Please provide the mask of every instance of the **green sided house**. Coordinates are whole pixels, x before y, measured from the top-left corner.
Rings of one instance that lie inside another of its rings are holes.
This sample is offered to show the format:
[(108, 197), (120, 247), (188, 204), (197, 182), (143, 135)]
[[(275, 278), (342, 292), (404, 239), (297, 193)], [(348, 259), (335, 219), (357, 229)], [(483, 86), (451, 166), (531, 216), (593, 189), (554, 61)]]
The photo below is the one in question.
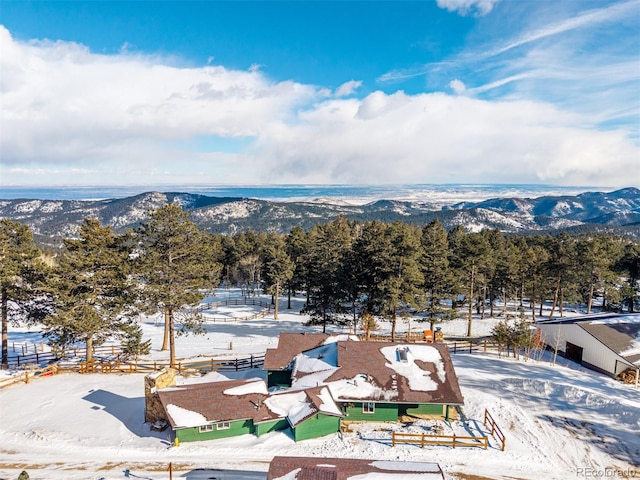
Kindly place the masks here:
[[(341, 407), (345, 421), (395, 421), (404, 416), (440, 416), (448, 420), (452, 412), (452, 408), (463, 404), (463, 399), (447, 346), (443, 344), (401, 344), (389, 342), (362, 342), (311, 334), (288, 334), (280, 336), (277, 351), (268, 350), (264, 361), (269, 379), (277, 379), (277, 385), (297, 390), (323, 385), (327, 387), (335, 400)], [(317, 344), (311, 349), (300, 351), (300, 345)], [(315, 341), (307, 337), (315, 337)]]
[(290, 430), (294, 439), (298, 441), (334, 433), (339, 430), (342, 413), (339, 407), (333, 400), (328, 388), (322, 386), (293, 392), (268, 393), (266, 383), (260, 379), (220, 381), (168, 387), (157, 391), (158, 396), (164, 410), (167, 421), (174, 431), (176, 439), (181, 442), (217, 439), (246, 434), (253, 434), (259, 436), (272, 431)]

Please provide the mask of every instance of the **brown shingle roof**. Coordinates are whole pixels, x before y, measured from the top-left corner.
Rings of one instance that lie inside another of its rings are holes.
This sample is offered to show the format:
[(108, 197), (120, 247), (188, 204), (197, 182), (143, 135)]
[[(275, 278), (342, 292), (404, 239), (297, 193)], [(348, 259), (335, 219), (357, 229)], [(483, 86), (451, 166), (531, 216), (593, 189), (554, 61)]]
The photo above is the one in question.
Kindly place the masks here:
[[(162, 405), (167, 413), (167, 419), (173, 428), (184, 427), (167, 412), (167, 406), (171, 404), (192, 412), (196, 412), (204, 416), (209, 423), (247, 419), (252, 419), (254, 423), (258, 423), (285, 418), (286, 415), (279, 414), (270, 409), (266, 400), (271, 396), (260, 393), (250, 393), (236, 394), (224, 393), (235, 387), (241, 392), (243, 388), (255, 382), (262, 382), (266, 391), (266, 386), (262, 380), (251, 380), (220, 381), (178, 386), (165, 389), (158, 391)], [(334, 416), (342, 416), (340, 409), (334, 402), (327, 387), (322, 386), (304, 390), (306, 406), (300, 404), (302, 414), (298, 414), (288, 420), (292, 426), (296, 426), (317, 413), (322, 413)], [(290, 392), (285, 391), (270, 395), (274, 397), (288, 395), (295, 395), (301, 392)], [(326, 395), (320, 396), (326, 388)]]
[(300, 457), (277, 457), (271, 461), (268, 473), (267, 480), (274, 480), (297, 471), (295, 478), (299, 480), (347, 480), (357, 475), (373, 474), (376, 479), (383, 479), (386, 473), (390, 478), (404, 478), (408, 480), (441, 480), (445, 478), (441, 468), (437, 463), (417, 462), (383, 461), (355, 459), (322, 458)]
[[(242, 395), (228, 395), (223, 392), (231, 388), (244, 386), (257, 380), (248, 380), (222, 381), (172, 387), (158, 391), (161, 402), (166, 412), (168, 404), (172, 404), (193, 412), (201, 413), (209, 422), (217, 422), (244, 419), (253, 419), (255, 423), (280, 418), (263, 404), (268, 395), (257, 393), (250, 393)], [(172, 427), (182, 427), (168, 414), (168, 420)]]
[[(435, 388), (424, 389), (412, 388), (408, 377), (391, 368), (391, 363), (381, 351), (386, 348), (395, 351), (408, 345), (390, 342), (336, 342), (337, 354), (337, 369), (322, 382), (328, 386), (333, 382), (351, 380), (362, 375), (366, 380), (391, 396), (384, 398), (395, 403), (446, 404), (463, 404), (463, 399), (447, 346), (439, 343), (409, 345), (409, 349), (428, 351), (441, 361), (444, 374), (443, 380), (438, 373), (438, 367), (435, 363), (415, 359), (405, 365), (413, 367), (415, 372), (435, 382)], [(334, 397), (340, 401), (381, 401), (380, 391), (370, 394), (378, 396), (367, 397), (359, 396), (353, 398), (334, 392)], [(294, 385), (305, 385), (305, 377), (314, 373), (296, 372)], [(395, 358), (393, 363), (397, 368), (399, 363)]]
[(295, 356), (300, 353), (314, 348), (322, 344), (329, 336), (328, 334), (316, 333), (297, 333), (281, 332), (279, 338), (277, 349), (267, 349), (264, 362), (264, 369), (274, 371), (281, 370), (285, 370)]

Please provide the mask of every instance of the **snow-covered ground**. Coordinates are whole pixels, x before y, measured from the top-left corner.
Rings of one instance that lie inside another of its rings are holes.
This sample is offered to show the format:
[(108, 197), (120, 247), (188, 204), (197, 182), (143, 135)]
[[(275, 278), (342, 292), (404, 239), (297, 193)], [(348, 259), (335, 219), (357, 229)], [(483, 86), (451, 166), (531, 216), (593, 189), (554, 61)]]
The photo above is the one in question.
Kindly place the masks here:
[[(640, 478), (640, 391), (563, 360), (553, 367), (548, 361), (520, 361), (491, 354), (456, 354), (452, 356), (465, 401), (464, 417), (443, 426), (445, 432), (479, 435), (488, 433), (482, 422), (486, 407), (506, 435), (506, 450), (500, 451), (498, 441), (491, 436), (489, 449), (402, 446), (390, 447), (391, 430), (420, 433), (431, 431), (434, 421), (419, 420), (411, 424), (363, 424), (352, 427), (352, 432), (296, 443), (287, 433), (275, 432), (257, 438), (249, 435), (235, 438), (173, 445), (169, 432), (154, 433), (144, 421), (144, 388), (142, 375), (64, 374), (0, 389), (0, 479), (15, 479), (24, 468), (32, 479), (71, 480), (124, 478), (125, 469), (140, 478), (169, 479), (168, 466), (172, 462), (174, 478), (196, 478), (198, 468), (267, 471), (270, 459), (277, 455), (337, 457), (438, 462), (450, 479), (495, 479)], [(279, 331), (306, 331), (306, 318), (297, 313), (302, 299), (297, 298), (291, 311), (282, 300), (278, 321), (271, 317), (242, 321), (232, 320), (259, 311), (261, 307), (225, 307), (213, 313), (217, 320), (226, 315), (230, 321), (207, 324), (207, 333), (202, 336), (178, 336), (175, 343), (179, 358), (263, 354), (266, 348), (276, 347)], [(159, 318), (144, 318), (145, 337), (151, 338), (153, 347), (148, 359), (166, 360), (166, 352), (159, 351), (163, 329)], [(10, 329), (10, 342), (40, 343), (39, 333), (26, 328)], [(462, 335), (466, 330), (466, 321), (460, 319), (441, 325), (446, 335)], [(488, 334), (497, 320), (475, 320), (475, 335)], [(399, 331), (424, 329), (424, 325), (400, 321)], [(227, 377), (265, 376), (256, 369)], [(234, 291), (219, 291), (219, 298), (233, 297)], [(390, 327), (382, 323), (382, 331)]]

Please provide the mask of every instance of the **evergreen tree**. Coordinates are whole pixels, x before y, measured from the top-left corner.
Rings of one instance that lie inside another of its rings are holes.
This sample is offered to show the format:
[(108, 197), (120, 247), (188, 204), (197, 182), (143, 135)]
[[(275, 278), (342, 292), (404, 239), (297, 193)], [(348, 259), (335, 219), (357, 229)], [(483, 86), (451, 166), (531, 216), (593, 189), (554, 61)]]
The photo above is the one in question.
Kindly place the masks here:
[(420, 238), (414, 226), (404, 223), (396, 222), (388, 228), (390, 250), (387, 255), (389, 259), (384, 279), (380, 286), (381, 314), (391, 321), (391, 338), (394, 342), (398, 316), (405, 317), (409, 315), (410, 309), (416, 309), (420, 301), (421, 287), (424, 281), (418, 262), (421, 255)]
[(288, 309), (291, 309), (291, 295), (297, 291), (306, 290), (306, 281), (307, 277), (306, 266), (304, 259), (308, 251), (308, 237), (301, 227), (295, 226), (285, 239), (287, 252), (294, 265), (294, 269), (291, 277), (286, 283), (288, 299)]
[(546, 267), (548, 262), (549, 254), (544, 246), (542, 237), (537, 236), (530, 238), (522, 243), (520, 249), (520, 259), (518, 272), (520, 276), (519, 280), (522, 290), (522, 297), (526, 296), (529, 298), (532, 320), (535, 321), (536, 315), (536, 302), (538, 301), (542, 304), (544, 297), (544, 292), (547, 287)]
[(434, 324), (444, 319), (453, 318), (454, 310), (443, 303), (446, 297), (451, 294), (453, 280), (449, 262), (450, 254), (446, 231), (440, 222), (436, 219), (422, 229), (421, 241), (422, 249), (422, 256), (420, 262), (421, 271), (424, 279), (423, 288), (425, 292), (426, 305), (425, 312), (430, 323), (430, 329), (434, 330)]
[(389, 225), (379, 221), (372, 221), (364, 224), (353, 245), (353, 257), (351, 261), (359, 285), (364, 298), (363, 313), (369, 313), (374, 315), (382, 314), (383, 295), (382, 286), (388, 279), (390, 274), (391, 256), (392, 247), (390, 242), (391, 238), (388, 232)]
[(614, 263), (619, 257), (619, 245), (610, 235), (602, 235), (593, 237), (583, 237), (578, 240), (577, 245), (577, 254), (578, 262), (581, 267), (579, 271), (581, 273), (580, 280), (584, 299), (587, 306), (586, 311), (587, 315), (591, 313), (594, 297), (598, 291), (603, 292), (604, 282), (611, 276)]
[(268, 290), (271, 291), (274, 299), (274, 319), (278, 320), (278, 303), (281, 287), (287, 283), (292, 278), (294, 270), (294, 265), (286, 250), (286, 246), (283, 236), (276, 234), (268, 235), (267, 244), (264, 249), (263, 256), (263, 265), (265, 284)]
[(215, 285), (220, 277), (221, 265), (211, 253), (209, 243), (204, 241), (203, 234), (189, 218), (189, 214), (175, 204), (168, 204), (152, 213), (150, 221), (142, 226), (137, 233), (140, 249), (136, 269), (141, 285), (139, 292), (142, 302), (152, 311), (159, 309), (164, 312), (165, 330), (163, 350), (169, 349), (171, 366), (175, 365), (175, 329), (177, 316), (180, 312), (181, 331), (198, 331), (202, 320), (196, 310), (188, 307), (196, 307), (204, 296), (200, 289), (208, 289)]
[(453, 229), (449, 236), (449, 241), (452, 246), (451, 251), (451, 260), (452, 264), (456, 270), (461, 284), (466, 286), (468, 304), (468, 317), (467, 336), (472, 337), (473, 308), (476, 295), (476, 287), (479, 282), (479, 277), (484, 282), (484, 274), (489, 256), (490, 246), (485, 236), (480, 233), (473, 233), (465, 234), (458, 229)]
[(341, 280), (339, 276), (340, 267), (343, 263), (346, 255), (351, 247), (351, 227), (346, 219), (341, 216), (327, 224), (314, 226), (309, 233), (309, 252), (305, 259), (308, 275), (308, 301), (303, 311), (310, 314), (312, 322), (321, 323), (325, 332), (327, 323), (341, 321), (343, 312), (342, 304), (345, 297)]
[(8, 325), (10, 321), (28, 320), (35, 321), (42, 320), (47, 313), (50, 306), (50, 297), (43, 291), (43, 284), (47, 268), (41, 260), (41, 254), (33, 239), (33, 235), (28, 227), (17, 222), (2, 218), (0, 222), (0, 279), (2, 350), (1, 363), (5, 368), (8, 364)]
[(621, 288), (621, 295), (623, 300), (627, 305), (628, 313), (635, 313), (635, 303), (638, 298), (639, 285), (640, 279), (640, 245), (629, 242), (624, 247), (623, 253), (619, 260), (615, 263), (615, 269), (620, 273), (626, 275), (626, 282)]
[(136, 358), (140, 355), (145, 355), (149, 354), (151, 346), (151, 339), (143, 340), (143, 331), (139, 323), (135, 321), (123, 322), (121, 329), (122, 333), (122, 342), (121, 346), (122, 350), (125, 354)]
[(55, 303), (55, 311), (45, 319), (45, 333), (53, 344), (62, 348), (69, 344), (80, 341), (86, 344), (86, 360), (91, 363), (93, 356), (93, 347), (107, 339), (122, 332), (128, 311), (132, 303), (126, 265), (128, 254), (120, 238), (108, 227), (102, 227), (96, 219), (85, 219), (79, 230), (79, 239), (64, 239), (65, 250), (60, 256), (53, 283), (53, 292)]

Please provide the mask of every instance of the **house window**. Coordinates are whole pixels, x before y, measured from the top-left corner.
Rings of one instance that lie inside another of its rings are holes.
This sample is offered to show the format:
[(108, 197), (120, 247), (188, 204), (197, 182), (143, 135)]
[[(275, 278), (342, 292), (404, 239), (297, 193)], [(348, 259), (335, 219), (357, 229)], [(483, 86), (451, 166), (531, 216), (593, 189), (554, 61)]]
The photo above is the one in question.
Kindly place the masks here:
[(220, 422), (216, 424), (216, 430), (225, 430), (230, 429), (230, 422)]
[(199, 426), (199, 433), (204, 433), (213, 431), (213, 425), (211, 424), (206, 424), (208, 425)]
[(371, 402), (367, 402), (362, 404), (362, 413), (367, 414), (374, 414), (375, 412), (375, 403)]

